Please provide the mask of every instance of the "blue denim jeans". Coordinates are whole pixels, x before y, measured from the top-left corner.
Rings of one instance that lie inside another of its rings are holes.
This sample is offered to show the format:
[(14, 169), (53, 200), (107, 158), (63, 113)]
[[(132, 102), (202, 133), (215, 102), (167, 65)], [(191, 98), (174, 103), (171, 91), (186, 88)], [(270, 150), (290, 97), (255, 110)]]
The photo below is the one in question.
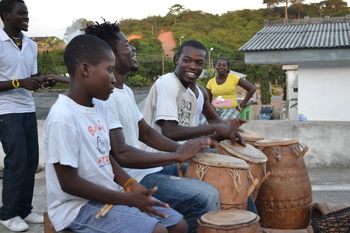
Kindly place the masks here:
[(158, 191), (153, 196), (158, 199), (169, 204), (174, 209), (183, 215), (189, 226), (189, 232), (196, 232), (197, 225), (197, 219), (204, 214), (211, 211), (216, 211), (220, 209), (220, 200), (218, 191), (211, 185), (200, 180), (181, 177), (178, 177), (177, 167), (174, 163), (173, 165), (165, 166), (162, 171), (148, 175), (142, 179), (140, 183), (148, 188), (156, 186), (158, 187)]
[(34, 111), (33, 113), (21, 113), (0, 115), (0, 140), (2, 144), (5, 155), (4, 162), (3, 187), (2, 194), (2, 199), (3, 205), (0, 209), (0, 219), (5, 220), (17, 216), (24, 218), (32, 211), (32, 203), (34, 184), (35, 173), (38, 165), (39, 154), (38, 149), (38, 140), (36, 115)]
[(78, 215), (72, 223), (67, 228), (77, 233), (132, 233), (152, 233), (156, 224), (161, 224), (166, 227), (170, 227), (179, 223), (182, 219), (182, 215), (170, 208), (166, 208), (154, 206), (153, 208), (160, 212), (167, 214), (168, 218), (163, 218), (145, 213), (134, 207), (130, 207), (123, 205), (114, 205), (110, 211), (103, 217), (96, 219), (95, 216), (98, 211), (103, 207), (103, 204), (90, 201), (81, 208)]

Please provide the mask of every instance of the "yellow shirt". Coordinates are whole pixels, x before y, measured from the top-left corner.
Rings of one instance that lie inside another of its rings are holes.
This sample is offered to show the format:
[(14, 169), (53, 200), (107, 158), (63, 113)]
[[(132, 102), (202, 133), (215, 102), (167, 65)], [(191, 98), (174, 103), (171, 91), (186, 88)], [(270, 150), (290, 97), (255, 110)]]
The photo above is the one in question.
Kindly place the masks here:
[(211, 91), (212, 97), (212, 105), (216, 108), (234, 108), (238, 105), (236, 97), (236, 87), (238, 84), (240, 77), (233, 74), (228, 74), (226, 81), (222, 84), (218, 85), (215, 77), (209, 80), (206, 87)]

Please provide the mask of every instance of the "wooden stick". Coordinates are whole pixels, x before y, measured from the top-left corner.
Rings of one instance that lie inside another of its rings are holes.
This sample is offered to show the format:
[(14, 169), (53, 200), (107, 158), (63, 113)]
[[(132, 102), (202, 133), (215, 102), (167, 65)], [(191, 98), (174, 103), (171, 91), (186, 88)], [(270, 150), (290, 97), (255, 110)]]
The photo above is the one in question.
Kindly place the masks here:
[(112, 206), (114, 205), (105, 204), (97, 213), (95, 217), (97, 219), (100, 217), (104, 216), (109, 211), (111, 207), (108, 206)]

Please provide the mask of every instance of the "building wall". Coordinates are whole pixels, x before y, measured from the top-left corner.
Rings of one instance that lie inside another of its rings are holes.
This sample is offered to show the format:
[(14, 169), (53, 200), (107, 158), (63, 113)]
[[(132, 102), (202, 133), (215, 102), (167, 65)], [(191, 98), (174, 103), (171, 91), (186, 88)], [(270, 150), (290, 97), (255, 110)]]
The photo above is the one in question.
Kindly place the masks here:
[(350, 131), (350, 122), (337, 122), (307, 121), (269, 120), (258, 120), (254, 121), (250, 121), (242, 126), (243, 128), (257, 133), (265, 138), (293, 138), (298, 140), (303, 145), (308, 147), (308, 151), (305, 156), (305, 162), (307, 167), (350, 167), (350, 149), (349, 145)]
[(350, 109), (349, 105), (350, 101), (350, 62), (315, 62), (313, 63), (309, 63), (299, 64), (298, 93), (298, 113), (304, 115), (308, 120), (317, 121), (350, 121)]

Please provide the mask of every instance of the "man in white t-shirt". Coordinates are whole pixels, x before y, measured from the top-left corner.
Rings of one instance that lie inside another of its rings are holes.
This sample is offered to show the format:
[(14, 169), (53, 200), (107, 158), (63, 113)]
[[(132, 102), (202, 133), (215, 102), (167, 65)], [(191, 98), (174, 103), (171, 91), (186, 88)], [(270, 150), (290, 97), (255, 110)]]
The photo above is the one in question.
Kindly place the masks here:
[[(122, 166), (132, 168), (125, 168), (129, 175), (133, 176), (142, 184), (148, 187), (158, 186), (158, 191), (153, 196), (169, 204), (174, 209), (183, 214), (189, 225), (189, 232), (195, 232), (197, 227), (197, 219), (206, 212), (219, 210), (219, 195), (217, 190), (211, 185), (196, 179), (182, 178), (178, 177), (174, 172), (176, 167), (176, 163), (185, 161), (191, 158), (202, 148), (209, 146), (209, 144), (198, 147), (194, 140), (181, 146), (177, 143), (162, 135), (155, 130), (146, 123), (136, 104), (132, 90), (124, 84), (124, 79), (127, 73), (138, 68), (137, 67), (135, 48), (129, 44), (127, 39), (117, 25), (106, 22), (98, 25), (92, 25), (86, 28), (86, 33), (94, 35), (106, 41), (113, 49), (116, 59), (116, 65), (114, 73), (117, 80), (113, 92), (107, 101), (109, 110), (110, 124), (111, 145), (116, 145), (117, 151), (112, 151), (117, 160)], [(172, 153), (166, 153), (156, 152), (152, 153), (139, 150), (139, 140), (148, 145), (162, 151), (168, 151)], [(170, 167), (160, 167), (172, 164), (174, 165)]]
[(43, 223), (43, 216), (32, 212), (32, 203), (34, 186), (35, 174), (38, 164), (39, 158), (37, 124), (34, 101), (31, 92), (36, 90), (42, 86), (44, 80), (35, 76), (37, 73), (37, 46), (35, 42), (25, 35), (22, 31), (27, 31), (29, 19), (27, 7), (23, 0), (0, 0), (0, 17), (4, 24), (4, 28), (0, 30), (0, 140), (5, 154), (4, 163), (3, 185), (2, 194), (2, 206), (0, 209), (0, 223), (12, 231), (23, 231), (29, 228), (28, 223)]

